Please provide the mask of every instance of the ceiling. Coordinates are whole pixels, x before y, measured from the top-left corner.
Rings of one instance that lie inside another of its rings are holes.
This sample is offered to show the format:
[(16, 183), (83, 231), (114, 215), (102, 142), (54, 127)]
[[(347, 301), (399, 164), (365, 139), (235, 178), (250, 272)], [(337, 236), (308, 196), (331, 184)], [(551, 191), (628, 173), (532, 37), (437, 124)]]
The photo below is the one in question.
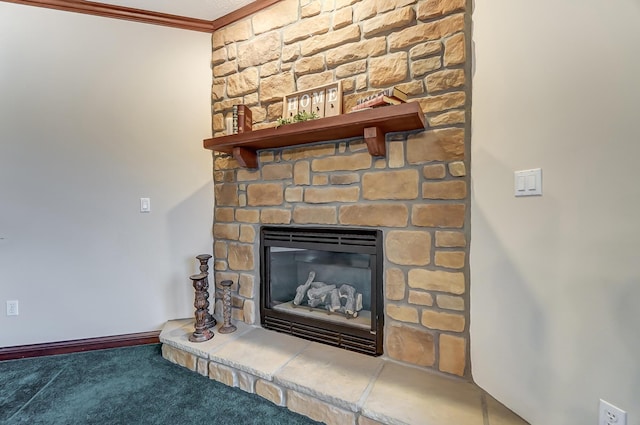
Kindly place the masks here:
[(97, 2), (146, 10), (212, 21), (228, 14), (254, 1), (255, 0), (96, 0)]

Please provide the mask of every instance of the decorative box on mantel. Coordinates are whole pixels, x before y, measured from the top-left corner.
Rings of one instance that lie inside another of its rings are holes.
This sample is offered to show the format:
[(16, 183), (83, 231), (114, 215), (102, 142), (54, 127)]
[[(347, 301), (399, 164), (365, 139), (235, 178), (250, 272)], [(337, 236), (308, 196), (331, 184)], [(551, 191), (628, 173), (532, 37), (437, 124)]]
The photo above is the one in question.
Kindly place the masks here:
[(254, 131), (203, 140), (204, 148), (216, 151), (232, 154), (241, 166), (248, 168), (258, 168), (257, 150), (278, 148), (311, 143), (360, 137), (364, 137), (369, 153), (373, 156), (386, 156), (385, 137), (387, 133), (425, 129), (425, 122), (423, 113), (417, 101), (396, 105), (383, 107), (330, 117), (296, 123), (280, 127)]

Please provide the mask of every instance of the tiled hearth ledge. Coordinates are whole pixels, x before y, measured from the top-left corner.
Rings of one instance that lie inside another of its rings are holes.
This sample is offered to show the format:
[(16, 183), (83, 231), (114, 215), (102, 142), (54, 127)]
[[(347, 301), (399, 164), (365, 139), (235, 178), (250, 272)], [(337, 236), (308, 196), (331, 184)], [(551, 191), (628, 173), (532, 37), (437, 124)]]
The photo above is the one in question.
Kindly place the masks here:
[(240, 322), (235, 333), (225, 335), (217, 332), (212, 340), (202, 343), (190, 343), (187, 336), (193, 332), (193, 319), (168, 321), (160, 335), (163, 356), (170, 361), (225, 384), (256, 394), (276, 404), (326, 424), (349, 425), (401, 424), (406, 425), (521, 425), (526, 423), (477, 386), (464, 380), (397, 363), (384, 357), (371, 357), (252, 326)]

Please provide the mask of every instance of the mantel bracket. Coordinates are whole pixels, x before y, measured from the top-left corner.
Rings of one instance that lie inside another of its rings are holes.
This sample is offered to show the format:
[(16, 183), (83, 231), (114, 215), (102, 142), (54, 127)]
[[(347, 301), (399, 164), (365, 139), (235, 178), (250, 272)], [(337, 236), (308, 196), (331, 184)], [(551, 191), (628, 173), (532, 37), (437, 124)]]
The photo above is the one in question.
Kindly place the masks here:
[(249, 168), (258, 168), (258, 159), (256, 151), (242, 147), (233, 147), (233, 156), (238, 162), (242, 167)]
[(378, 127), (368, 127), (364, 129), (364, 139), (369, 151), (370, 155), (375, 156), (386, 156), (385, 133)]

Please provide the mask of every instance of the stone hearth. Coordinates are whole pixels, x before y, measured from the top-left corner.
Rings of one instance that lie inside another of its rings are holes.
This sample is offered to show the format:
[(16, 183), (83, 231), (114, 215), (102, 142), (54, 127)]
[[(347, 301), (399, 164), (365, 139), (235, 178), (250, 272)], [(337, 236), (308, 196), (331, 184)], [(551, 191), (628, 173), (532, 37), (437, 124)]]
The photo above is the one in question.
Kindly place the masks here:
[(423, 370), (386, 359), (372, 357), (300, 339), (287, 335), (240, 323), (237, 332), (227, 335), (216, 332), (212, 340), (202, 343), (190, 343), (187, 336), (193, 331), (193, 319), (168, 321), (160, 335), (163, 355), (166, 359), (217, 381), (258, 395), (276, 404), (326, 424), (345, 425), (368, 425), (385, 424), (408, 425), (527, 425), (524, 421), (475, 385), (463, 379)]

